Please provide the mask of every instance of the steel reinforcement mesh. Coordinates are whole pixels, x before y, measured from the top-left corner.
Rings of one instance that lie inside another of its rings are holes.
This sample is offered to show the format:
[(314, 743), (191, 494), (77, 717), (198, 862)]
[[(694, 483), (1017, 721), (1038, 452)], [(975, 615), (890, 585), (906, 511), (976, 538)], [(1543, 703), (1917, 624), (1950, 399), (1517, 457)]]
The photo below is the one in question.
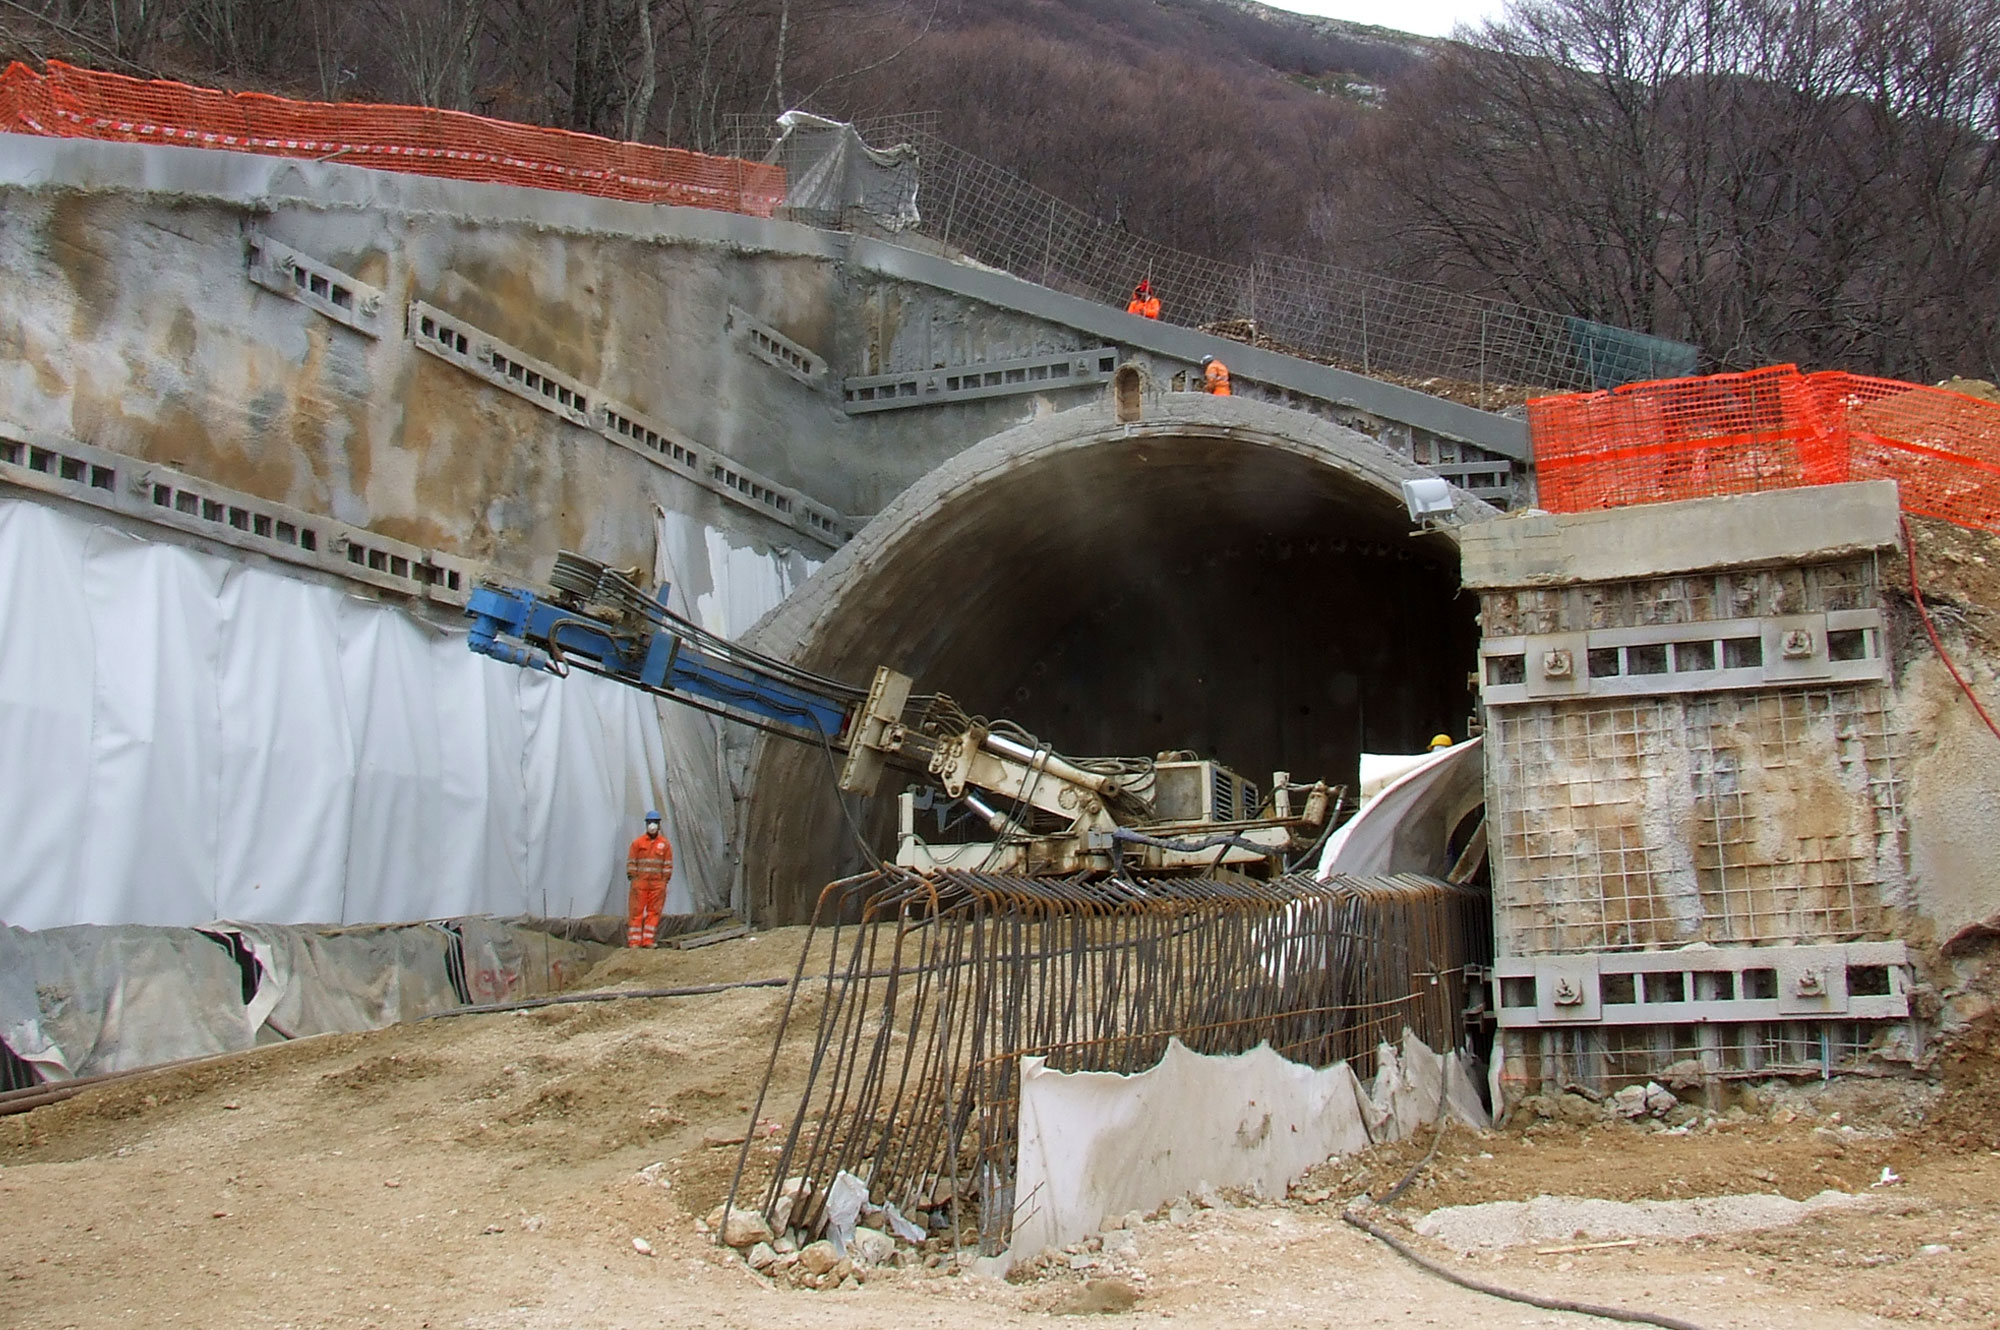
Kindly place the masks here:
[(792, 1224), (811, 1228), (834, 1178), (844, 1170), (864, 1180), (877, 1204), (894, 1204), (905, 1216), (973, 1229), (985, 1251), (999, 1251), (1011, 1230), (1020, 1059), (1034, 1054), (1061, 1071), (1139, 1072), (1156, 1064), (1173, 1038), (1203, 1053), (1235, 1053), (1266, 1043), (1286, 1058), (1320, 1068), (1346, 1059), (1364, 1078), (1374, 1071), (1376, 1048), (1411, 1030), (1436, 1050), (1461, 1044), (1467, 967), (1492, 955), (1486, 894), (1415, 876), (1366, 879), (1033, 879), (886, 870), (831, 885), (821, 899), (804, 956), (826, 956), (824, 973), (809, 973), (802, 958), (757, 1108), (806, 1067), (805, 1085), (780, 1149), (766, 1153), (752, 1130), (729, 1201), (771, 1212), (786, 1178), (804, 1178), (807, 1189), (788, 1205)]
[(49, 136), (177, 145), (318, 160), (455, 179), (559, 190), (638, 202), (692, 206), (771, 217), (785, 196), (784, 171), (777, 166), (516, 123), (425, 107), (306, 102), (258, 93), (237, 93), (90, 71), (49, 60), (44, 74), (17, 62), (0, 75), (0, 131)]
[(1494, 915), (1498, 953), (1509, 956), (1666, 948), (1697, 942), (1726, 945), (1884, 940), (1893, 936), (1905, 878), (1903, 734), (1889, 721), (1880, 685), (1713, 694), (1496, 708), (1489, 714), (1489, 814), (1495, 841)]
[(1784, 364), (1742, 373), (1632, 384), (1610, 391), (1534, 399), (1527, 403), (1540, 507), (1565, 512), (1869, 479), (1895, 479), (1905, 510), (1975, 528), (2000, 531), (2000, 405), (1944, 389), (1838, 372), (1805, 375)]
[(1820, 1076), (1867, 1070), (1878, 1055), (1908, 1054), (1908, 1027), (1893, 1023), (1834, 1020), (1794, 1020), (1788, 1021), (1504, 1031), (1500, 1077), (1504, 1097), (1576, 1086), (1601, 1092), (1652, 1079), (1711, 1081), (1809, 1075)]

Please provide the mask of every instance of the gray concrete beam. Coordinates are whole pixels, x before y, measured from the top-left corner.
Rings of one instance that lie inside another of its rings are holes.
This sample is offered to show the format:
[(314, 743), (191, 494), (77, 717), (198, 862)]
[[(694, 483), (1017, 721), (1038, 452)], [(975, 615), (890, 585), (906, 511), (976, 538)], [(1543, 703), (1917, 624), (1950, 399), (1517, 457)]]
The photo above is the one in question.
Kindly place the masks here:
[(1886, 480), (1783, 490), (1564, 514), (1527, 511), (1468, 526), (1459, 535), (1463, 584), (1474, 590), (1634, 580), (1694, 571), (1818, 561), (1893, 547), (1898, 543), (1900, 512), (1895, 483)]
[(510, 224), (665, 242), (714, 244), (738, 252), (843, 261), (881, 276), (940, 288), (1001, 308), (1077, 329), (1104, 341), (1192, 364), (1221, 350), (1233, 370), (1250, 380), (1360, 411), (1524, 462), (1530, 454), (1525, 423), (1349, 372), (1131, 315), (1097, 302), (1057, 292), (1012, 276), (876, 240), (726, 212), (625, 202), (578, 194), (456, 181), (344, 165), (202, 149), (0, 134), (0, 188), (154, 193), (262, 209), (285, 203), (438, 216), (456, 223)]
[(853, 237), (852, 263), (876, 274), (944, 288), (996, 306), (1077, 329), (1116, 344), (1196, 365), (1206, 355), (1219, 354), (1235, 373), (1253, 381), (1366, 412), (1523, 462), (1531, 457), (1526, 424), (1383, 381), (1162, 322), (1140, 318), (1098, 302), (1061, 293), (1000, 272), (973, 267), (866, 237)]

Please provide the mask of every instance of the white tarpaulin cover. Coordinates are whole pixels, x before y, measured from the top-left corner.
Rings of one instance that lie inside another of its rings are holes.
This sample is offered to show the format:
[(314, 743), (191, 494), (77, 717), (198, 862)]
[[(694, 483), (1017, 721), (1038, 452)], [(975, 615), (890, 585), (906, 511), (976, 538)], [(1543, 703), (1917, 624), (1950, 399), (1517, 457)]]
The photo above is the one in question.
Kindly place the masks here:
[(148, 927), (103, 928), (76, 926), (31, 933), (0, 926), (0, 963), (29, 979), (26, 994), (0, 995), (0, 1030), (9, 1049), (34, 1066), (45, 1081), (246, 1049), (254, 1043), (254, 1029), (242, 1000), (242, 972), (229, 951), (191, 929)]
[(862, 210), (873, 222), (893, 232), (910, 228), (920, 221), (917, 206), (919, 179), (917, 151), (908, 143), (881, 150), (868, 146), (851, 125), (793, 109), (778, 117), (782, 137), (772, 156), (787, 169), (786, 206), (797, 218), (821, 224), (838, 224), (850, 209)]
[[(624, 911), (624, 850), (647, 806), (660, 802), (666, 761), (659, 713), (651, 697), (580, 673), (562, 681), (472, 655), (462, 637), (377, 602), (177, 546), (148, 542), (30, 501), (0, 500), (0, 845), (0, 920), (32, 929), (82, 923), (198, 924), (219, 918), (282, 922), (370, 922), (475, 914), (574, 916)], [(687, 911), (696, 872), (676, 875), (668, 910)], [(706, 752), (676, 756), (715, 767), (713, 740)]]
[(1382, 1045), (1375, 1086), (1366, 1089), (1345, 1062), (1320, 1070), (1289, 1061), (1263, 1045), (1241, 1055), (1198, 1055), (1173, 1039), (1159, 1064), (1140, 1074), (1055, 1072), (1033, 1057), (1023, 1059), (1020, 1098), (1020, 1140), (1010, 1261), (1075, 1242), (1131, 1209), (1147, 1210), (1206, 1185), (1243, 1188), (1274, 1196), (1326, 1158), (1359, 1150), (1437, 1120), (1440, 1106), (1471, 1126), (1490, 1125), (1477, 1093), (1457, 1053), (1440, 1056), (1407, 1032), (1401, 1051)]
[[(1370, 797), (1368, 792), (1369, 754), (1363, 757), (1363, 804), (1359, 812), (1330, 836), (1322, 850), (1317, 874), (1323, 880), (1338, 874), (1365, 876), (1417, 873), (1441, 876), (1451, 868), (1449, 839), (1464, 817), (1484, 802), (1483, 739), (1476, 739), (1414, 758)], [(1376, 758), (1378, 774), (1391, 766), (1397, 759)]]
[[(489, 919), (469, 918), (429, 923), (324, 930), (287, 925), (218, 923), (200, 929), (147, 926), (75, 926), (35, 931), (0, 925), (0, 1041), (49, 1082), (246, 1049), (255, 1043), (372, 1029), (473, 1003), (502, 1002), (541, 994), (575, 979), (606, 949)], [(255, 963), (238, 963), (238, 942)]]
[[(663, 701), (658, 703), (667, 763), (667, 812), (676, 856), (676, 872), (668, 910), (720, 910), (730, 908), (737, 855), (731, 852), (736, 800), (742, 797), (752, 730), (691, 707)], [(655, 582), (668, 587), (667, 605), (710, 632), (733, 639), (749, 629), (820, 566), (796, 554), (735, 546), (719, 531), (686, 514), (658, 510)]]

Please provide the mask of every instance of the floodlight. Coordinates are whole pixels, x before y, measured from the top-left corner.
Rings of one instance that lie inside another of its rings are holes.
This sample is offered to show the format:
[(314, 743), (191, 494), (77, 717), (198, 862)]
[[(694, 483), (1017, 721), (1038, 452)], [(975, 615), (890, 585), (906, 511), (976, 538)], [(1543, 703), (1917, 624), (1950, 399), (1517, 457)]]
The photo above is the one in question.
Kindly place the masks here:
[(1455, 513), (1455, 505), (1449, 482), (1441, 477), (1427, 476), (1402, 481), (1402, 492), (1411, 520), (1425, 525), (1449, 519)]

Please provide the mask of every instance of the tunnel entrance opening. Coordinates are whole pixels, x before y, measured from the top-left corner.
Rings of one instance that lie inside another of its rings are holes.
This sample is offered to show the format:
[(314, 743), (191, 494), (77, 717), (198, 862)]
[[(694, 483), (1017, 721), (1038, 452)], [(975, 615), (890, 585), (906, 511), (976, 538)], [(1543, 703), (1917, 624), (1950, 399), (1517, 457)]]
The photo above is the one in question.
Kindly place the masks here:
[[(790, 653), (807, 668), (859, 681), (885, 663), (986, 718), (1014, 720), (1070, 756), (1147, 756), (1180, 749), (1222, 762), (1266, 790), (1273, 771), (1355, 787), (1361, 751), (1418, 752), (1439, 731), (1463, 738), (1477, 647), (1474, 601), (1459, 592), (1456, 545), (1442, 533), (1413, 535), (1389, 467), (1377, 474), (1295, 441), (1163, 423), (1018, 457), (941, 484), (888, 538), (866, 534), (828, 572), (839, 585), (816, 606), (776, 612), (753, 644)], [(867, 867), (835, 800), (824, 755), (770, 742), (759, 746), (743, 839), (747, 900), (756, 918), (774, 923), (804, 919), (825, 882)], [(855, 814), (874, 855), (894, 853), (894, 780)], [(1369, 462), (1394, 457), (1371, 440), (1312, 421), (1307, 433), (1331, 435)]]

